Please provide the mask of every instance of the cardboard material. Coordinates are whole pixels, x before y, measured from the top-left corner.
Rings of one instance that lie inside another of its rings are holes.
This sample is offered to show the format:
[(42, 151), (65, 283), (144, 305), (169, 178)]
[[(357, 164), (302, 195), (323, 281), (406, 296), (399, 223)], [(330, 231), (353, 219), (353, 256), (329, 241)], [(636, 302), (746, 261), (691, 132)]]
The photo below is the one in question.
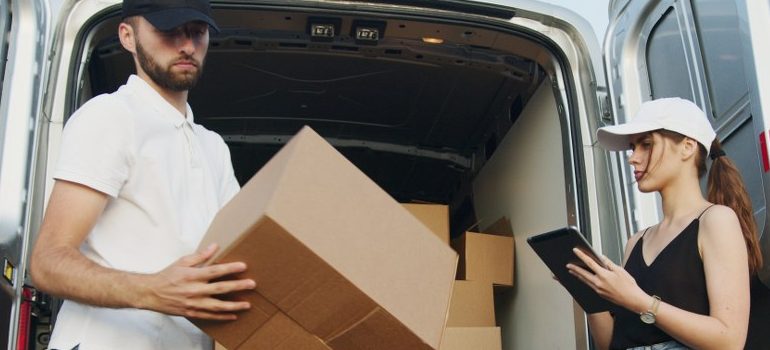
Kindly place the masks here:
[(403, 206), (413, 215), (424, 224), (445, 243), (449, 244), (450, 233), (449, 226), (449, 211), (447, 205), (435, 204), (404, 203)]
[(460, 255), (460, 262), (458, 268), (457, 279), (485, 282), (492, 284), (507, 286), (513, 286), (514, 242), (513, 237), (471, 232), (466, 232), (460, 237), (452, 241), (452, 246)]
[(461, 327), (465, 326), (478, 327), (495, 327), (495, 316), (492, 284), (482, 281), (465, 281), (457, 280), (454, 285), (447, 322), (447, 327)]
[(483, 230), (481, 232), (489, 234), (499, 235), (506, 236), (513, 236), (513, 232), (512, 227), (510, 221), (507, 217), (501, 217)]
[(441, 350), (502, 350), (501, 331), (499, 327), (447, 327), (442, 345)]
[(191, 320), (229, 350), (286, 348), (291, 349), (437, 349), (442, 338), (458, 256), (406, 210), (307, 126), (269, 161), (216, 216), (201, 243), (202, 248), (216, 241), (222, 248), (212, 260), (216, 262), (244, 261), (249, 269), (233, 278), (251, 278), (258, 282), (256, 290), (223, 296), (224, 300), (249, 300), (253, 306), (232, 322)]
[(227, 350), (224, 346), (216, 342), (215, 342), (214, 346), (214, 350)]

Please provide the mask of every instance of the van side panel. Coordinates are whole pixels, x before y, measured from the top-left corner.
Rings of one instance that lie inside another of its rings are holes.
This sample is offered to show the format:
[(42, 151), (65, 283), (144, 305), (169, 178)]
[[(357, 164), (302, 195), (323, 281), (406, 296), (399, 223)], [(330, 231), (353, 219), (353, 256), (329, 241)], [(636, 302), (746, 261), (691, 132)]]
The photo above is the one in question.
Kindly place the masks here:
[(29, 324), (30, 312), (21, 311), (23, 291), (27, 276), (26, 271), (27, 250), (30, 245), (29, 234), (29, 212), (31, 193), (35, 190), (30, 187), (30, 180), (35, 168), (30, 158), (37, 146), (36, 136), (42, 97), (42, 85), (46, 78), (46, 65), (49, 15), (47, 3), (41, 0), (0, 1), (2, 16), (0, 20), (0, 33), (3, 37), (0, 59), (4, 66), (2, 70), (0, 109), (0, 264), (3, 268), (3, 276), (0, 280), (0, 328), (0, 347), (17, 348), (17, 338), (19, 348), (25, 348), (26, 333), (22, 333)]
[(520, 117), (499, 145), (497, 150), (476, 178), (473, 185), (476, 213), (483, 227), (492, 223), (502, 215), (510, 218), (516, 244), (514, 288), (496, 293), (496, 318), (503, 331), (503, 349), (577, 349), (575, 324), (573, 302), (570, 295), (553, 280), (548, 269), (526, 243), (526, 237), (568, 225), (561, 128), (556, 100), (547, 80), (538, 89), (524, 109)]

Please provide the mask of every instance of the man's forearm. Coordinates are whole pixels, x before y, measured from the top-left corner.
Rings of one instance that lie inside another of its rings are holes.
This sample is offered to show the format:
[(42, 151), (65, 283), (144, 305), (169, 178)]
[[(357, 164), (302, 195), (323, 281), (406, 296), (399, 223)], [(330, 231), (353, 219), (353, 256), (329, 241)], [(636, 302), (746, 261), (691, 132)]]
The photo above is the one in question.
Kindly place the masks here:
[(138, 308), (138, 302), (142, 299), (141, 292), (143, 283), (139, 283), (143, 275), (103, 267), (84, 256), (78, 250), (67, 247), (57, 247), (33, 254), (31, 266), (31, 276), (37, 288), (50, 294), (58, 297), (98, 306), (114, 308)]

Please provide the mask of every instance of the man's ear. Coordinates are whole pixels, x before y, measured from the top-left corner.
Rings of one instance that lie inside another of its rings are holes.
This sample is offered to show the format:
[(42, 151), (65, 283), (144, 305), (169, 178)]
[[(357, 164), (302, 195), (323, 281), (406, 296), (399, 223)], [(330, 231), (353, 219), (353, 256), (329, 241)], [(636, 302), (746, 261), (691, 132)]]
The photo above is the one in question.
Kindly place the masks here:
[(128, 51), (133, 54), (136, 54), (136, 34), (134, 30), (133, 26), (125, 22), (120, 22), (118, 30), (118, 35), (122, 46)]

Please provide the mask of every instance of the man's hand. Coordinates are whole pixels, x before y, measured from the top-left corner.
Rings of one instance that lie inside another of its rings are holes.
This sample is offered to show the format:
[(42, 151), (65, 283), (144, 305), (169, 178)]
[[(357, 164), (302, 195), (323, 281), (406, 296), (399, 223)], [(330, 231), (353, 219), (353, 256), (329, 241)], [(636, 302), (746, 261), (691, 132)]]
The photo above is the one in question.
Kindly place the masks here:
[(230, 280), (221, 280), (226, 276), (246, 271), (246, 264), (241, 262), (219, 264), (203, 267), (198, 266), (212, 257), (218, 248), (214, 243), (204, 250), (185, 256), (158, 273), (140, 277), (140, 283), (144, 283), (142, 297), (138, 302), (138, 307), (168, 314), (177, 315), (193, 318), (216, 320), (233, 320), (237, 318), (236, 313), (250, 308), (250, 303), (241, 301), (223, 301), (214, 296), (228, 293), (252, 289), (256, 288), (256, 282), (250, 279)]
[(253, 280), (225, 280), (227, 276), (245, 271), (246, 265), (238, 262), (199, 267), (213, 256), (218, 247), (213, 245), (202, 251), (183, 257), (158, 273), (144, 274), (121, 271), (100, 265), (84, 256), (78, 249), (87, 236), (108, 203), (107, 195), (85, 186), (65, 181), (56, 181), (50, 198), (49, 203), (30, 261), (31, 276), (38, 289), (58, 297), (96, 306), (115, 308), (141, 308), (174, 315), (217, 320), (230, 320), (236, 318), (236, 312), (248, 309), (250, 305), (246, 302), (234, 302), (215, 299), (217, 295), (256, 288)]

